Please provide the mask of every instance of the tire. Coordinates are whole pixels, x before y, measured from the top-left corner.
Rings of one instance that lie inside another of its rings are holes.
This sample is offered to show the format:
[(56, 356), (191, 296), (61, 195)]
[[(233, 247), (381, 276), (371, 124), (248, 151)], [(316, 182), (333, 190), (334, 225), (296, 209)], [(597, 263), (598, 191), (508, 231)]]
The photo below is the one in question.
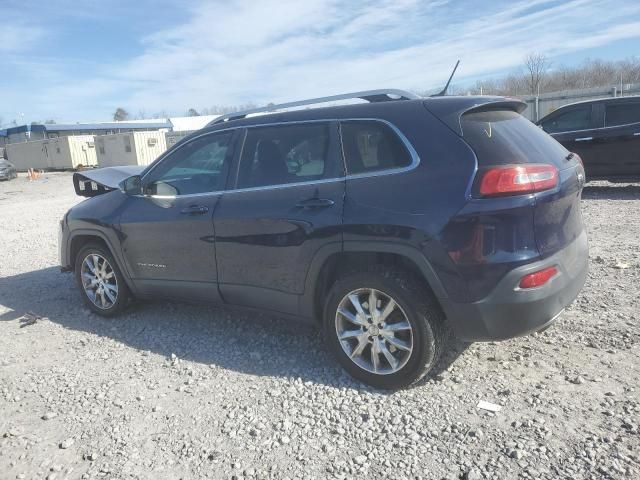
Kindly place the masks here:
[[(110, 252), (105, 246), (97, 243), (89, 243), (82, 248), (76, 257), (75, 266), (76, 279), (83, 299), (89, 308), (97, 314), (106, 317), (111, 317), (120, 314), (128, 303), (131, 295), (122, 273)], [(90, 260), (98, 258), (98, 271), (101, 276), (96, 287), (85, 288), (85, 285), (93, 285), (92, 277), (97, 278), (94, 272), (96, 269), (95, 264)], [(89, 265), (82, 265), (87, 258)], [(106, 266), (101, 260), (107, 261)]]
[[(447, 330), (442, 311), (426, 286), (413, 276), (403, 271), (374, 268), (366, 272), (348, 274), (337, 280), (329, 291), (324, 311), (323, 328), (328, 346), (344, 369), (354, 378), (373, 387), (383, 389), (396, 389), (406, 387), (418, 381), (426, 375), (437, 362), (446, 339)], [(361, 325), (363, 316), (358, 314), (350, 294), (357, 296), (357, 301), (370, 298), (371, 290), (375, 290), (377, 320), (369, 321), (368, 301), (362, 303), (361, 307), (369, 326)], [(383, 322), (378, 324), (389, 298), (395, 302), (393, 309)], [(369, 346), (365, 346), (360, 355), (356, 353), (367, 332)], [(411, 352), (405, 351), (407, 345), (411, 345)], [(355, 336), (359, 329), (363, 334)], [(410, 326), (410, 331), (406, 327), (407, 322)], [(338, 313), (339, 309), (347, 314)], [(341, 331), (342, 340), (338, 337)], [(388, 352), (393, 358), (389, 359)]]

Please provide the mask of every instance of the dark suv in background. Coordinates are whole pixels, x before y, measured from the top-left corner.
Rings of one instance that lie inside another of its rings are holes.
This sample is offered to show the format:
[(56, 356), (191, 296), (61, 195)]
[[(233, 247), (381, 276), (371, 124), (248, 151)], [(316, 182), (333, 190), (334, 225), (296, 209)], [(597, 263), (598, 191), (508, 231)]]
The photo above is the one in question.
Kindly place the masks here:
[(605, 179), (615, 181), (640, 180), (640, 96), (622, 97), (580, 102), (561, 107), (541, 119), (538, 124), (570, 151), (577, 153), (582, 159), (588, 179)]
[(110, 168), (74, 174), (76, 192), (91, 198), (73, 207), (61, 221), (60, 255), (63, 270), (74, 271), (85, 301), (92, 310), (107, 317), (119, 313), (131, 298), (159, 297), (256, 307), (322, 325), (330, 348), (350, 375), (377, 387), (395, 388), (411, 384), (426, 374), (436, 362), (450, 330), (467, 341), (504, 339), (545, 329), (579, 292), (587, 275), (587, 241), (579, 206), (585, 174), (579, 159), (518, 113), (526, 106), (518, 100), (495, 97), (444, 97), (423, 99), (402, 91), (372, 91), (280, 105), (290, 107), (356, 97), (369, 103), (248, 116), (246, 111), (223, 117), (174, 146), (148, 167)]

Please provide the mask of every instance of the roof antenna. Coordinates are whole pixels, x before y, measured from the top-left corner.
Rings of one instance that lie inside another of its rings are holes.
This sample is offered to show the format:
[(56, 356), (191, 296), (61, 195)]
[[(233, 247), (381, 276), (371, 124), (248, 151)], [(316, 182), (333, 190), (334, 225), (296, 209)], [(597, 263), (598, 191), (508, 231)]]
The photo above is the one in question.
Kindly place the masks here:
[(460, 63), (460, 60), (458, 60), (447, 82), (445, 86), (445, 87), (438, 93), (431, 96), (434, 97), (445, 96), (448, 88), (453, 77)]

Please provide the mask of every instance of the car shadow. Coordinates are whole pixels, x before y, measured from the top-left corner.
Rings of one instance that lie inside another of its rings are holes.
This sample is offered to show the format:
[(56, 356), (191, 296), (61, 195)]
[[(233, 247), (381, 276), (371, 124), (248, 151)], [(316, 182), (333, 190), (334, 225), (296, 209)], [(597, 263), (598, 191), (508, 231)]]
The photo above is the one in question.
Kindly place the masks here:
[[(41, 318), (45, 318), (66, 328), (112, 339), (137, 350), (154, 353), (170, 359), (173, 354), (180, 359), (218, 367), (251, 375), (295, 378), (334, 387), (390, 393), (373, 389), (349, 377), (326, 348), (318, 329), (310, 325), (280, 318), (276, 316), (233, 308), (159, 301), (149, 302), (134, 302), (121, 316), (111, 319), (101, 317), (91, 312), (84, 304), (71, 274), (62, 274), (57, 266), (0, 278), (0, 303), (11, 310), (0, 314), (0, 321), (20, 321), (20, 328), (37, 328)], [(441, 359), (427, 377), (435, 379), (454, 362), (466, 348), (466, 344), (450, 338)]]
[(618, 185), (614, 184), (596, 185), (591, 185), (587, 184), (582, 191), (582, 199), (605, 200), (635, 200), (640, 199), (640, 184), (632, 184)]

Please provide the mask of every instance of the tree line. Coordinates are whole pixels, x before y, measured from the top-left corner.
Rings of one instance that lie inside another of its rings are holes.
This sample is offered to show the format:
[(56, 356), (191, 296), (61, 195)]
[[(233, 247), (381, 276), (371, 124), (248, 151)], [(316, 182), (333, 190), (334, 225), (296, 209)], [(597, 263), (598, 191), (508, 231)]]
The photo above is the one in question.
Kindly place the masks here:
[(640, 57), (632, 57), (623, 60), (611, 61), (599, 59), (587, 59), (577, 66), (553, 65), (552, 61), (545, 55), (541, 53), (530, 53), (524, 57), (523, 64), (521, 68), (501, 78), (479, 80), (472, 89), (460, 89), (474, 94), (505, 95), (532, 95), (576, 89), (582, 89), (598, 87), (611, 87), (636, 83), (640, 83)]

